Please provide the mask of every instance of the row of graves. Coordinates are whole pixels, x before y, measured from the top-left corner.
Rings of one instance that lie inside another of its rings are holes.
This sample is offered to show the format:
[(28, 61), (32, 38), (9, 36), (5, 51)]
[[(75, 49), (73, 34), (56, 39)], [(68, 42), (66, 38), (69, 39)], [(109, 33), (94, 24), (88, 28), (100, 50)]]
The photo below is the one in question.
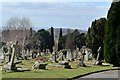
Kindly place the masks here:
[[(28, 49), (24, 51), (24, 52), (20, 54), (20, 47), (19, 49), (18, 44), (17, 40), (16, 43), (10, 46), (7, 52), (6, 53), (5, 48), (3, 45), (2, 50), (4, 56), (3, 59), (4, 60), (0, 63), (6, 62), (3, 66), (3, 70), (10, 71), (17, 71), (18, 68), (20, 68), (20, 67), (16, 67), (17, 64), (22, 63), (22, 60), (35, 59), (40, 58), (38, 57), (48, 56), (48, 60), (46, 61), (50, 61), (52, 63), (57, 63), (57, 65), (54, 65), (54, 66), (62, 68), (66, 68), (70, 69), (71, 67), (72, 66), (68, 63), (76, 60), (79, 60), (79, 63), (75, 65), (77, 65), (77, 67), (86, 67), (86, 64), (83, 62), (86, 61), (94, 59), (92, 57), (92, 53), (91, 49), (87, 48), (84, 45), (81, 49), (77, 48), (75, 49), (77, 50), (71, 51), (69, 48), (67, 51), (63, 50), (58, 51), (60, 52), (57, 51), (55, 46), (54, 45), (53, 50), (52, 54), (48, 48), (46, 51), (41, 52), (33, 50), (32, 51), (28, 50)], [(47, 63), (45, 63), (47, 62), (42, 59), (38, 59), (38, 60), (34, 62), (35, 63), (31, 66), (33, 70), (34, 69), (46, 69), (47, 64), (48, 65), (52, 65)], [(101, 61), (97, 61), (99, 60), (99, 58), (101, 47), (99, 47), (98, 51), (98, 55), (96, 61), (95, 59), (93, 64), (96, 65), (102, 64)]]

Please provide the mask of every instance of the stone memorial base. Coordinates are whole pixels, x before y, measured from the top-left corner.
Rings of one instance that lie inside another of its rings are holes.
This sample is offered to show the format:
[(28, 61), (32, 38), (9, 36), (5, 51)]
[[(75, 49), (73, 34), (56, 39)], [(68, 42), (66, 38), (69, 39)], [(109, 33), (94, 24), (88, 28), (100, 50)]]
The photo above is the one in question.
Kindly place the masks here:
[(60, 62), (59, 63), (59, 67), (66, 68), (70, 69), (72, 67), (70, 66), (68, 61), (62, 61)]
[(39, 69), (46, 69), (46, 65), (48, 64), (45, 63), (40, 63), (39, 65)]
[(95, 60), (94, 65), (102, 65), (102, 61), (96, 61)]
[(46, 63), (42, 63), (38, 61), (36, 62), (35, 63), (32, 67), (32, 69), (46, 69), (47, 64)]
[(18, 67), (16, 67), (16, 64), (18, 64), (22, 62), (23, 61), (18, 61), (20, 62), (17, 62), (13, 64), (12, 65), (9, 61), (5, 66), (4, 64), (3, 69), (7, 71), (8, 72), (18, 71), (17, 70)]
[(5, 65), (4, 64), (3, 69), (6, 70), (8, 72), (18, 71), (17, 70), (17, 68), (15, 64), (12, 65), (9, 63)]

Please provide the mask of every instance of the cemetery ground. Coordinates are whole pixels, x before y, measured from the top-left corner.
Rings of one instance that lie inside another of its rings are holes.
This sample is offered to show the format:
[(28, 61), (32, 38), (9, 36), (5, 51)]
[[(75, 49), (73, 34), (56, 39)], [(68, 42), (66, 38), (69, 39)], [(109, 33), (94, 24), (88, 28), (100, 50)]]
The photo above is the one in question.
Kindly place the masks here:
[[(78, 60), (70, 62), (71, 68), (72, 69), (66, 69), (57, 67), (55, 66), (59, 63), (52, 63), (49, 61), (47, 62), (48, 66), (47, 64), (47, 69), (43, 70), (44, 69), (38, 69), (32, 70), (32, 66), (37, 59), (31, 59), (27, 60), (23, 60), (22, 63), (16, 65), (22, 67), (20, 68), (19, 68), (17, 72), (4, 72), (6, 71), (2, 70), (2, 78), (70, 78), (81, 75), (92, 72), (103, 70), (110, 69), (115, 69), (119, 67), (105, 66), (95, 66), (91, 65), (92, 63), (92, 61), (88, 61), (84, 63), (88, 66), (86, 67), (76, 67), (76, 65), (79, 61)], [(1, 66), (3, 65), (2, 63)]]

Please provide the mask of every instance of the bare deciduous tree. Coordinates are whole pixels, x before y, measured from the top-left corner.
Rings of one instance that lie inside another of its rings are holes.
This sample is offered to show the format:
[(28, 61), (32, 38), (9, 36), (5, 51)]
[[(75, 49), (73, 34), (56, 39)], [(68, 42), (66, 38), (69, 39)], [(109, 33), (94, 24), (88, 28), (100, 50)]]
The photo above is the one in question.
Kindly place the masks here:
[(29, 36), (30, 28), (32, 27), (31, 23), (29, 19), (25, 18), (12, 17), (10, 20), (9, 19), (5, 27), (3, 27), (2, 36), (2, 41), (8, 42), (6, 43), (9, 45), (10, 45), (17, 41), (20, 43), (18, 44), (22, 46), (22, 48), (27, 44), (29, 43)]

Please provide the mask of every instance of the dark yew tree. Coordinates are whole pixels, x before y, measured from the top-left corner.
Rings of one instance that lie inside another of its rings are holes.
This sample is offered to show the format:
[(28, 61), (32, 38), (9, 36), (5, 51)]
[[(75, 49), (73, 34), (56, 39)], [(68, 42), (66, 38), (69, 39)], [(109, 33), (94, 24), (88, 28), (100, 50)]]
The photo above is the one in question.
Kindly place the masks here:
[(91, 28), (88, 28), (87, 36), (86, 39), (87, 39), (86, 42), (87, 47), (91, 48), (93, 52), (93, 57), (96, 58), (97, 56), (98, 51), (97, 53), (97, 51), (100, 46), (102, 50), (101, 51), (100, 56), (100, 60), (103, 59), (104, 59), (103, 56), (103, 46), (104, 32), (104, 28), (106, 24), (106, 19), (105, 18), (101, 18), (101, 19), (96, 20), (92, 22)]
[(81, 47), (87, 45), (85, 44), (86, 38), (85, 33), (81, 33), (76, 29), (72, 34), (71, 32), (73, 44), (74, 49), (76, 49), (76, 47), (81, 48)]
[(104, 53), (105, 61), (110, 63), (114, 65), (115, 66), (120, 66), (120, 1), (118, 2), (114, 2), (112, 3), (109, 11), (108, 10), (107, 20), (108, 18), (105, 30), (104, 45)]
[(58, 51), (64, 48), (63, 47), (62, 44), (63, 46), (62, 41), (63, 43), (62, 38), (62, 28), (60, 28), (59, 37), (58, 47)]
[(90, 48), (92, 48), (92, 43), (91, 39), (92, 41), (91, 34), (91, 28), (89, 27), (87, 32), (86, 39), (86, 46)]
[[(51, 27), (51, 34), (52, 40), (51, 45), (53, 48), (54, 44), (54, 29), (55, 28)], [(52, 53), (52, 50), (51, 51)]]
[(34, 48), (38, 49), (42, 51), (48, 49), (52, 50), (52, 45), (51, 47), (52, 39), (52, 38), (49, 32), (43, 29), (40, 29), (42, 30), (38, 30), (35, 34), (34, 39)]

